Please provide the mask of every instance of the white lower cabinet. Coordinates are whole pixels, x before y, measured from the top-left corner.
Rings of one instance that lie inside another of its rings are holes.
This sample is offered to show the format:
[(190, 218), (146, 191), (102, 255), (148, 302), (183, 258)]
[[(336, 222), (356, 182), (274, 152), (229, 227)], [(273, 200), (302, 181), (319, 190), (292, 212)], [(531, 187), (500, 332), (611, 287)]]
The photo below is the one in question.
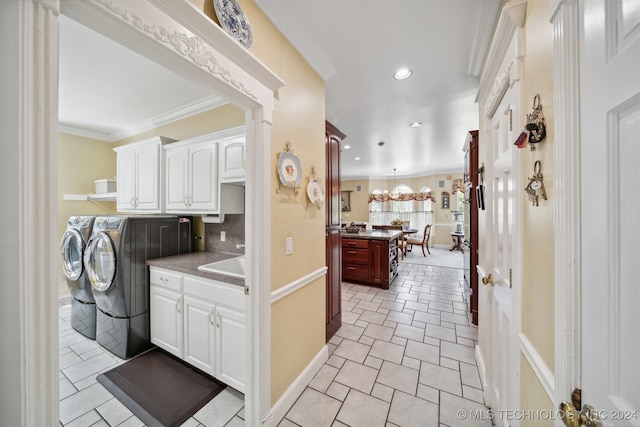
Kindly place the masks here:
[(233, 285), (190, 275), (181, 275), (180, 280), (180, 292), (176, 291), (176, 280), (171, 277), (177, 273), (151, 266), (150, 272), (151, 292), (151, 341), (155, 344), (241, 392), (244, 392), (246, 349), (245, 341), (246, 331), (244, 309), (244, 288)]

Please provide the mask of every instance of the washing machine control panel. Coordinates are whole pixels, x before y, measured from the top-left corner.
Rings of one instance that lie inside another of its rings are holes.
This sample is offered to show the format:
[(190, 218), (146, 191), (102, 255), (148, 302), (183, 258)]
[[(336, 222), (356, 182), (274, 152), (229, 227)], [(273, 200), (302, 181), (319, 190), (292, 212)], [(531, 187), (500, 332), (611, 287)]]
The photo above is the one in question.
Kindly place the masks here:
[(120, 228), (123, 218), (105, 217), (99, 217), (95, 219), (94, 230), (95, 231), (116, 230)]
[(72, 227), (78, 229), (89, 228), (93, 225), (92, 224), (93, 217), (79, 216), (73, 216), (69, 218), (68, 225)]

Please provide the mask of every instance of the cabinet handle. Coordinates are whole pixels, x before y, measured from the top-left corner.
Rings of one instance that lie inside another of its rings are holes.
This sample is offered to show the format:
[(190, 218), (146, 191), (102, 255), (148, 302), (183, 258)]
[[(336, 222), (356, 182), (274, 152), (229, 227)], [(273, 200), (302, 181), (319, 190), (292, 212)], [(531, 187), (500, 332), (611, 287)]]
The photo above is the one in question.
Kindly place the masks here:
[(352, 246), (356, 244), (356, 242), (347, 242), (348, 245), (352, 245)]
[(176, 302), (176, 309), (179, 314), (181, 311), (181, 306), (180, 308), (181, 302), (181, 298), (178, 298)]
[(214, 313), (215, 312), (211, 311), (209, 316), (210, 324), (214, 325)]
[(188, 206), (188, 198), (186, 195), (183, 200), (183, 204), (184, 203), (187, 208)]
[(192, 196), (189, 196), (189, 207), (190, 207), (192, 206), (193, 198)]
[(348, 270), (356, 270), (356, 268), (354, 267), (347, 267)]
[(220, 316), (219, 312), (216, 312), (216, 327), (220, 328)]
[(135, 207), (135, 198), (133, 197), (131, 197), (130, 202), (131, 206), (134, 207)]
[(351, 254), (357, 254), (357, 252), (355, 251), (349, 251), (346, 253)]

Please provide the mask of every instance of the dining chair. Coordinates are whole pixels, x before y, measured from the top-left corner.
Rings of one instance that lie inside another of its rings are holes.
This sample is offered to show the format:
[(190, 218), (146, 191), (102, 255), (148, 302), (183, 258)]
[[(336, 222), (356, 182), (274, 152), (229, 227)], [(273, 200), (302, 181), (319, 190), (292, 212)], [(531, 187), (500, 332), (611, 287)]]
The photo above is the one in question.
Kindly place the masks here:
[(406, 250), (411, 251), (414, 245), (420, 245), (422, 249), (423, 254), (426, 258), (425, 248), (430, 255), (430, 252), (428, 246), (430, 236), (431, 224), (425, 225), (425, 227), (423, 236), (411, 237), (406, 240), (405, 244)]

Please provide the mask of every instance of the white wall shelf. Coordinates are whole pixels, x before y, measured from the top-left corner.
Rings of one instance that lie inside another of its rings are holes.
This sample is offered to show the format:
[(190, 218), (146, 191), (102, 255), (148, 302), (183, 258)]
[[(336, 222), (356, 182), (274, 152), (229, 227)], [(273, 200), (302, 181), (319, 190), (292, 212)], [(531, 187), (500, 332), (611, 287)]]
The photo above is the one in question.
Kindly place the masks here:
[(104, 201), (115, 202), (117, 199), (117, 192), (110, 192), (112, 193), (90, 194), (64, 194), (63, 199), (67, 201)]

